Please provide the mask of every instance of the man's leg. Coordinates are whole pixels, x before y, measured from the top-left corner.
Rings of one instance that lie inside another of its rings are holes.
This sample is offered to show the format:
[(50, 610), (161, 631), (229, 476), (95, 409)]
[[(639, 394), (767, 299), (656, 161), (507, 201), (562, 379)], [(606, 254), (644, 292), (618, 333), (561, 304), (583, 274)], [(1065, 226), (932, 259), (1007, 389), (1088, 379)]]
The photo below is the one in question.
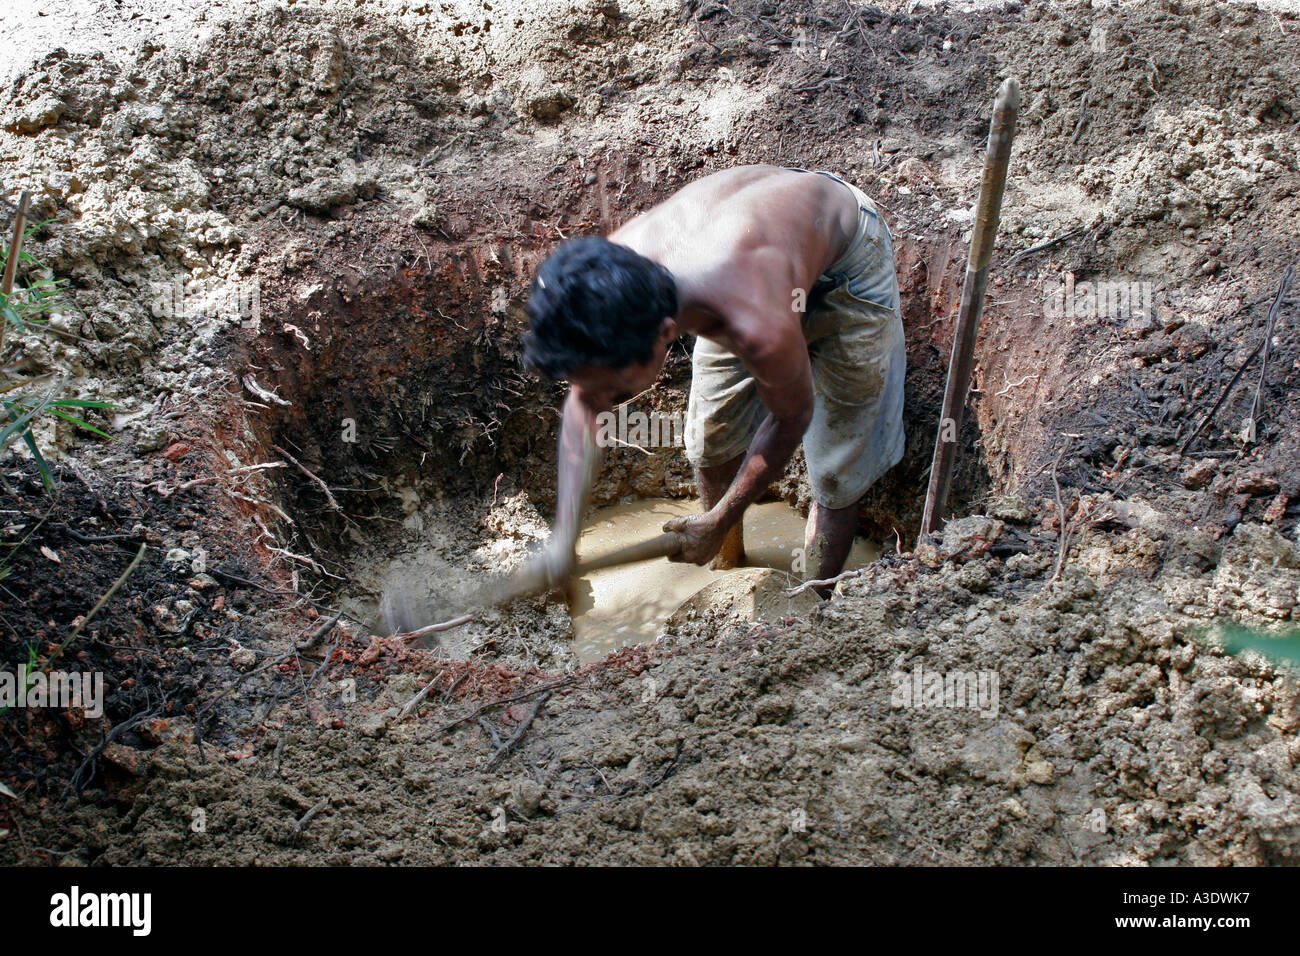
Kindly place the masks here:
[[(743, 454), (717, 466), (696, 468), (696, 480), (703, 506), (706, 511), (714, 507), (729, 489), (744, 458)], [(730, 570), (743, 564), (745, 560), (743, 540), (743, 517), (729, 532), (719, 552), (710, 565), (713, 570)]]
[[(816, 567), (815, 579), (822, 580), (832, 578), (841, 572), (852, 547), (856, 529), (858, 510), (858, 502), (845, 507), (832, 509), (814, 502), (811, 507), (805, 533), (805, 550), (809, 567)], [(817, 589), (824, 596), (829, 596), (831, 587)]]

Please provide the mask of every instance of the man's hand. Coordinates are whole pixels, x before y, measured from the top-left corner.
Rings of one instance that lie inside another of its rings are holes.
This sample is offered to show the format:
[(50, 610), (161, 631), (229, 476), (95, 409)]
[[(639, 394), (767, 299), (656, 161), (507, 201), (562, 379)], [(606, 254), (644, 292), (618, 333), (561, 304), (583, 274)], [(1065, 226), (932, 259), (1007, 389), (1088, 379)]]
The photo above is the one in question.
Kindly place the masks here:
[(662, 529), (666, 532), (675, 532), (681, 536), (683, 543), (682, 549), (674, 556), (670, 557), (670, 561), (682, 562), (703, 565), (712, 560), (719, 552), (727, 535), (729, 528), (721, 523), (711, 510), (703, 514), (687, 516), (673, 519), (665, 523)]

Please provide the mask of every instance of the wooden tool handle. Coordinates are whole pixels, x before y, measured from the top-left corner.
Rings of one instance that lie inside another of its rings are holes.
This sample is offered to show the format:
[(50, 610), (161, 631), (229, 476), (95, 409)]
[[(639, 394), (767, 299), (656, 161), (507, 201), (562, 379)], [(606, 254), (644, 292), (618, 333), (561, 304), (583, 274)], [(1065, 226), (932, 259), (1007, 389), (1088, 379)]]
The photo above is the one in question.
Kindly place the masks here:
[[(639, 561), (674, 555), (681, 550), (682, 542), (678, 533), (666, 532), (652, 539), (632, 544), (578, 563), (574, 571), (575, 577), (594, 571)], [(524, 596), (544, 591), (552, 586), (540, 564), (531, 562), (500, 583), (490, 586), (481, 599), (485, 605), (505, 604)]]
[(578, 563), (575, 571), (575, 575), (582, 575), (598, 570), (655, 558), (673, 556), (680, 552), (682, 545), (681, 536), (674, 532), (665, 532), (657, 537), (620, 548), (608, 553), (583, 560)]

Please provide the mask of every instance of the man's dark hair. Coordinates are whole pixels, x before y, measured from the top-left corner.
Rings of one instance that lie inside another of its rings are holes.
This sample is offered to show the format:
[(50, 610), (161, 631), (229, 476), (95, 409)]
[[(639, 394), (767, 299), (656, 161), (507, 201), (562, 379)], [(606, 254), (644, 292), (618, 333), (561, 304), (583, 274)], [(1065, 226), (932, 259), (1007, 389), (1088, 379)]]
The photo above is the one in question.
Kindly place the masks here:
[(663, 320), (677, 315), (678, 303), (675, 281), (666, 268), (628, 248), (596, 236), (563, 242), (541, 266), (532, 282), (527, 310), (531, 330), (523, 336), (523, 359), (526, 366), (551, 379), (563, 379), (576, 368), (587, 366), (621, 368), (650, 361)]

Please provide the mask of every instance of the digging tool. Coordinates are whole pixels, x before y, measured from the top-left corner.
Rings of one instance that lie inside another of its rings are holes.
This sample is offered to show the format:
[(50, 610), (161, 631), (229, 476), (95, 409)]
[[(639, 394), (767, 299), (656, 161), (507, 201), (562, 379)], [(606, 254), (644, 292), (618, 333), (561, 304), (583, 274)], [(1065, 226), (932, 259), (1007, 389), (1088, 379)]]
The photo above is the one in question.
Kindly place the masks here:
[[(666, 532), (653, 538), (628, 545), (578, 562), (574, 570), (574, 577), (580, 577), (599, 570), (677, 554), (682, 549), (682, 538), (674, 532)], [(505, 604), (531, 594), (544, 592), (555, 586), (544, 567), (537, 563), (529, 562), (502, 581), (488, 585), (479, 595), (476, 603), (484, 607)], [(410, 636), (442, 630), (468, 622), (474, 615), (466, 614), (444, 623), (421, 627), (421, 614), (408, 602), (406, 590), (395, 588), (384, 593), (382, 606), (385, 622), (392, 633), (404, 633)]]
[(998, 90), (991, 122), (980, 189), (939, 426), (917, 546), (927, 541), (944, 514), (957, 452), (957, 440), (962, 426), (966, 398), (972, 375), (978, 324), (983, 307), (1020, 100), (1018, 80), (1009, 77)]
[[(653, 538), (621, 547), (609, 552), (580, 561), (575, 566), (573, 577), (580, 577), (596, 571), (652, 559), (676, 555), (682, 548), (682, 537), (674, 532), (665, 532)], [(526, 565), (488, 593), (493, 604), (505, 603), (523, 596), (545, 590), (552, 586), (543, 569)]]
[[(572, 576), (578, 577), (598, 570), (677, 554), (682, 549), (682, 538), (674, 532), (666, 532), (651, 539), (631, 544), (577, 563)], [(490, 584), (481, 591), (476, 603), (484, 607), (504, 604), (530, 594), (543, 592), (557, 586), (543, 562), (530, 561), (504, 580)], [(576, 521), (585, 508), (601, 457), (601, 450), (589, 430), (583, 429), (580, 434), (562, 432), (560, 454), (578, 455), (578, 467), (572, 474), (579, 483), (576, 511), (560, 520)], [(424, 615), (411, 602), (408, 590), (400, 586), (387, 588), (381, 599), (381, 610), (391, 633), (431, 633), (467, 622), (472, 615), (464, 615), (451, 621), (422, 627)], [(562, 487), (561, 500), (568, 500)]]

